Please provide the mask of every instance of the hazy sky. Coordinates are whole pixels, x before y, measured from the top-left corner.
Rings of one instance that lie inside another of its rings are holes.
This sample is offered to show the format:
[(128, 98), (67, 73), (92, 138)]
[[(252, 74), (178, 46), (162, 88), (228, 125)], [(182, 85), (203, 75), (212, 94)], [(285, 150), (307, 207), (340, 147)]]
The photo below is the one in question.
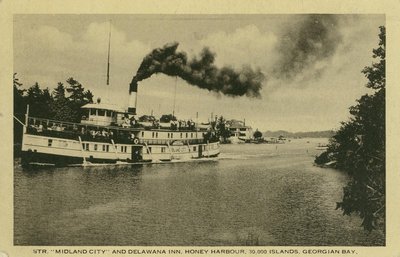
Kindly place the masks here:
[[(385, 17), (381, 15), (345, 15), (323, 16), (297, 15), (108, 15), (14, 15), (14, 70), (26, 88), (37, 82), (43, 87), (54, 88), (58, 82), (64, 82), (69, 77), (73, 77), (94, 93), (96, 98), (100, 96), (126, 108), (128, 103), (128, 91), (130, 83), (144, 57), (154, 49), (171, 42), (179, 42), (178, 51), (185, 51), (189, 59), (198, 55), (205, 46), (216, 54), (215, 65), (219, 67), (227, 66), (239, 71), (245, 66), (262, 72), (265, 76), (259, 98), (226, 96), (190, 85), (182, 79), (158, 74), (138, 83), (138, 114), (149, 114), (152, 109), (156, 116), (167, 113), (172, 113), (175, 83), (177, 88), (175, 112), (179, 118), (194, 118), (199, 111), (200, 120), (207, 120), (211, 112), (228, 118), (243, 119), (255, 129), (266, 130), (312, 131), (317, 130), (337, 129), (341, 122), (349, 118), (348, 108), (355, 104), (355, 100), (369, 91), (365, 88), (366, 79), (360, 70), (373, 62), (372, 49), (377, 46), (379, 27), (385, 24)], [(110, 87), (106, 85), (107, 50), (110, 19), (112, 26)]]

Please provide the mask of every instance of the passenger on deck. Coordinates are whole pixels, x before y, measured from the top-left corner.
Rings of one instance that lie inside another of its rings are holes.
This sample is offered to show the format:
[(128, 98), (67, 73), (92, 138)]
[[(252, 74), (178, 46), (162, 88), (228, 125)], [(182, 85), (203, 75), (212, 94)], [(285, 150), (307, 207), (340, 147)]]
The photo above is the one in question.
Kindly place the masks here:
[(129, 118), (125, 117), (123, 122), (122, 125), (123, 128), (127, 128), (130, 127), (130, 122)]
[(180, 128), (185, 129), (186, 127), (186, 121), (182, 120), (180, 123)]
[(177, 121), (172, 121), (171, 124), (171, 128), (175, 130), (177, 130)]
[(90, 134), (94, 139), (96, 137), (97, 133), (95, 130), (91, 130), (90, 133)]
[(130, 119), (130, 126), (133, 127), (136, 125), (136, 121), (133, 115)]

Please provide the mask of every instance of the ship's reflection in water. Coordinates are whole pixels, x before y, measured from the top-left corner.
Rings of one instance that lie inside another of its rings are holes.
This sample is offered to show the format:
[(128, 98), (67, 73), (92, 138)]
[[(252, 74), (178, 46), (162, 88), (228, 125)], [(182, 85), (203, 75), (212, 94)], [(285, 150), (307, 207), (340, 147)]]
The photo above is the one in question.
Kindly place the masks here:
[(290, 143), (279, 145), (223, 145), (221, 157), (218, 161), (204, 161), (150, 165), (77, 167), (22, 170), (17, 164), (15, 169), (14, 198), (14, 244), (20, 245), (225, 245), (384, 245), (384, 235), (376, 231), (369, 233), (362, 230), (360, 218), (343, 216), (340, 211), (335, 210), (336, 202), (341, 200), (343, 187), (347, 182), (346, 175), (335, 170), (315, 167), (312, 163), (314, 157), (318, 152), (314, 147), (322, 140), (294, 140)]

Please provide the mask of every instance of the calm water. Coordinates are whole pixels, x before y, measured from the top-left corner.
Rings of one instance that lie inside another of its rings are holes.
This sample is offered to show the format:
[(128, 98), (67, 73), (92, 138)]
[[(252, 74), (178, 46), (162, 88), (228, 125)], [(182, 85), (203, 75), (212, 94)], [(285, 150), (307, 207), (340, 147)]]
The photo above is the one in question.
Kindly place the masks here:
[(346, 175), (335, 170), (318, 168), (312, 165), (316, 152), (315, 147), (322, 139), (301, 139), (282, 145), (223, 145), (221, 157), (216, 161), (204, 161), (136, 166), (108, 166), (43, 169), (32, 171), (23, 171), (16, 163), (15, 172), (15, 197), (14, 240), (17, 245), (201, 245), (245, 245), (250, 242), (267, 245), (384, 245), (384, 236), (378, 232), (366, 233), (360, 226), (360, 218), (343, 216), (340, 211), (335, 210), (336, 202), (341, 200), (343, 187), (347, 181)]

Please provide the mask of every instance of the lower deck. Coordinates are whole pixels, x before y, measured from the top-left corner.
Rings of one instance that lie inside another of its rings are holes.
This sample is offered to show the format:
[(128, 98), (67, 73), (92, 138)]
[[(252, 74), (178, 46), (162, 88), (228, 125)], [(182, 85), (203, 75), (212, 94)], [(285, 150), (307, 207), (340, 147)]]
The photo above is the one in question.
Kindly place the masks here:
[(176, 141), (171, 145), (168, 143), (163, 145), (149, 144), (126, 144), (116, 143), (112, 140), (109, 142), (103, 142), (85, 141), (80, 138), (77, 140), (42, 136), (27, 134), (23, 134), (22, 152), (23, 164), (41, 163), (42, 164), (52, 164), (62, 166), (74, 164), (97, 163), (111, 163), (124, 162), (129, 163), (152, 162), (179, 160), (214, 157), (220, 153), (220, 147), (219, 142), (192, 144)]

